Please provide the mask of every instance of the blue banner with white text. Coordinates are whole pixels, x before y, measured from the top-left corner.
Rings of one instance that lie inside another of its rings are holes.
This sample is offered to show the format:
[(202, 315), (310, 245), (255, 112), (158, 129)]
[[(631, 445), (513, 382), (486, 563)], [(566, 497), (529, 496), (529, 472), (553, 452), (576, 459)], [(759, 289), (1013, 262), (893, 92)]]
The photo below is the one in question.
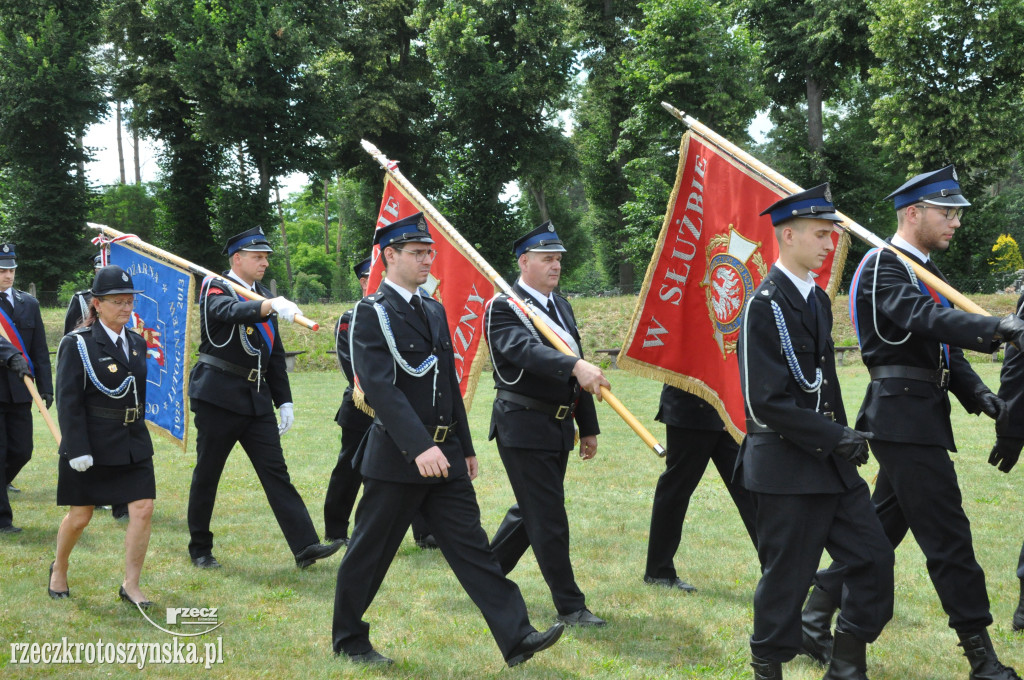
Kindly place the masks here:
[(147, 349), (146, 421), (174, 439), (185, 450), (189, 419), (187, 387), (189, 349), (190, 303), (193, 297), (193, 278), (190, 273), (156, 258), (125, 243), (111, 243), (109, 263), (118, 265), (130, 274), (135, 288), (144, 292), (136, 294), (134, 312), (130, 326), (145, 339)]

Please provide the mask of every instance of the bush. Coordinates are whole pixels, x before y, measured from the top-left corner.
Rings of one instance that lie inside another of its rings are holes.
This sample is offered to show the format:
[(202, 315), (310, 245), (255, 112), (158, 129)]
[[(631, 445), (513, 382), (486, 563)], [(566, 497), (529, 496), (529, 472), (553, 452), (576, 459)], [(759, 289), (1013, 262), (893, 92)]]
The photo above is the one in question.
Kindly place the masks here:
[(297, 303), (302, 304), (317, 302), (327, 297), (327, 290), (325, 285), (320, 282), (318, 275), (311, 275), (304, 272), (301, 272), (296, 275), (292, 293), (293, 293), (293, 298)]

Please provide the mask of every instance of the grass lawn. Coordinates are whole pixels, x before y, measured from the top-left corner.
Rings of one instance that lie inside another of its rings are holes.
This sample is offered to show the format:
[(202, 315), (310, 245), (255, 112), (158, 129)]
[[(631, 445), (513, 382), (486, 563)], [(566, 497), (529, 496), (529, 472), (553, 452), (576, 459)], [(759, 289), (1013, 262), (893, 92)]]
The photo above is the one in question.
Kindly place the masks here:
[[(211, 572), (197, 570), (188, 562), (186, 512), (195, 443), (184, 453), (156, 437), (157, 497), (152, 539), (143, 576), (143, 590), (156, 604), (149, 615), (165, 626), (165, 607), (217, 607), (222, 627), (200, 641), (222, 640), (224, 662), (207, 672), (217, 678), (319, 678), (352, 677), (443, 678), (516, 677), (548, 678), (748, 678), (752, 595), (759, 573), (756, 556), (713, 465), (692, 500), (676, 565), (680, 575), (700, 589), (694, 596), (642, 584), (652, 492), (663, 465), (608, 407), (598, 406), (603, 429), (595, 461), (571, 460), (566, 482), (575, 572), (592, 611), (610, 621), (605, 629), (568, 632), (559, 644), (516, 669), (507, 669), (481, 617), (437, 551), (423, 552), (408, 537), (367, 617), (375, 646), (398, 663), (385, 671), (357, 668), (331, 655), (330, 628), (338, 555), (301, 572), (296, 568), (248, 460), (238, 448), (228, 460), (214, 517), (215, 554), (225, 567)], [(37, 417), (35, 457), (15, 482), (24, 491), (12, 497), (16, 522), (25, 532), (0, 538), (0, 677), (137, 677), (138, 669), (128, 664), (60, 666), (11, 664), (11, 644), (22, 642), (170, 642), (172, 637), (154, 628), (115, 596), (123, 574), (124, 527), (99, 510), (72, 556), (69, 578), (72, 599), (52, 602), (43, 591), (62, 509), (55, 506), (56, 448)], [(954, 425), (961, 451), (955, 455), (967, 512), (972, 522), (979, 561), (986, 570), (995, 623), (990, 632), (1004, 663), (1024, 667), (1024, 640), (1013, 633), (1009, 622), (1017, 601), (1016, 561), (1024, 533), (1017, 469), (1005, 476), (986, 463), (994, 432), (989, 419), (969, 416), (954, 404)], [(918, 679), (967, 678), (968, 670), (925, 571), (924, 558), (911, 537), (897, 551), (896, 614), (877, 644), (868, 648), (871, 678)], [(336, 371), (293, 374), (297, 423), (283, 441), (293, 479), (321, 532), (324, 489), (338, 451), (339, 430), (332, 420), (343, 390), (342, 376)], [(482, 473), (476, 484), (485, 530), (494, 532), (513, 497), (495, 448), (485, 440), (490, 410), (489, 378), (484, 378), (470, 417)], [(661, 385), (618, 371), (610, 372), (614, 392), (659, 438), (665, 429), (653, 421)], [(533, 623), (541, 629), (553, 622), (555, 611), (531, 552), (511, 575), (523, 591)], [(868, 377), (856, 359), (840, 370), (848, 413), (856, 413)], [(142, 672), (152, 678), (194, 676), (195, 666), (150, 664)], [(786, 665), (786, 679), (819, 679), (823, 672), (801, 657)], [(991, 387), (998, 385), (998, 366), (979, 356), (975, 367)], [(877, 469), (873, 461), (861, 470), (869, 481)]]

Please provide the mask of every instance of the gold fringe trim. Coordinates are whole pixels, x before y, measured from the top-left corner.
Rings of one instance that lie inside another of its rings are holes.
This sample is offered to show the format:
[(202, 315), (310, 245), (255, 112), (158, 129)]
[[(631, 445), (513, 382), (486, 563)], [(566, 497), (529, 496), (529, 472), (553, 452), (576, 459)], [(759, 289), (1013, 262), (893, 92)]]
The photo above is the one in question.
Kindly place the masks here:
[(371, 417), (375, 417), (375, 412), (373, 408), (369, 406), (365, 400), (365, 395), (357, 383), (353, 389), (353, 402), (358, 409)]

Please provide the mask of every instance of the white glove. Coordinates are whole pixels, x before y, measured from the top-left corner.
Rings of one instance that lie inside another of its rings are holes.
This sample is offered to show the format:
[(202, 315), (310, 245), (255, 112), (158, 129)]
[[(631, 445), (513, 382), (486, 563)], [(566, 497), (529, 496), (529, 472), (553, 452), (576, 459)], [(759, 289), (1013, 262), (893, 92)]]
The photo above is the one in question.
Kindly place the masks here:
[(293, 322), (296, 315), (303, 314), (297, 305), (283, 297), (271, 298), (271, 304), (272, 308), (280, 317), (289, 322)]
[(93, 457), (90, 455), (83, 455), (74, 458), (69, 461), (70, 466), (75, 470), (79, 472), (83, 472), (93, 466)]
[(294, 422), (293, 404), (290, 402), (281, 405), (279, 409), (280, 416), (279, 435), (284, 435), (292, 426)]

